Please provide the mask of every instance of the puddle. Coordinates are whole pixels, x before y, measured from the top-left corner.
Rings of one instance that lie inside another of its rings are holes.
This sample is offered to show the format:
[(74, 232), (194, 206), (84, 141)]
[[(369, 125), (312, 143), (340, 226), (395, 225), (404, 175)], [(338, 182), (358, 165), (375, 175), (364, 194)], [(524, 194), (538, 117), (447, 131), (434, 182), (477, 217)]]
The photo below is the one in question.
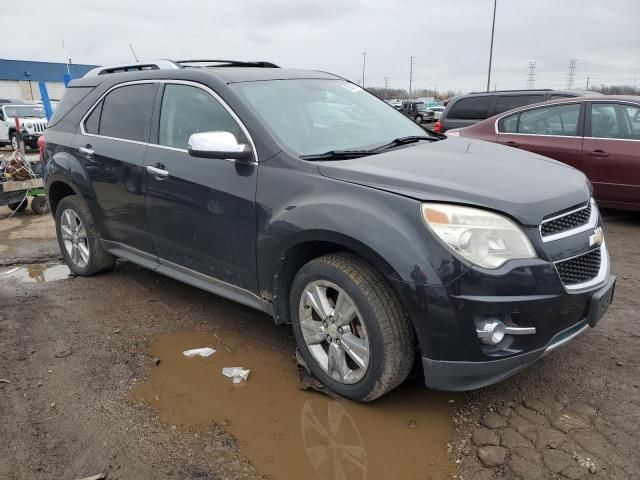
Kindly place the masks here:
[[(160, 366), (153, 367), (148, 382), (134, 386), (130, 398), (147, 404), (156, 411), (164, 425), (190, 428), (215, 422), (224, 422), (225, 428), (237, 438), (244, 454), (249, 458), (260, 474), (266, 474), (275, 479), (361, 480), (440, 479), (451, 478), (456, 470), (448, 458), (447, 443), (455, 432), (448, 415), (451, 395), (426, 390), (419, 379), (411, 382), (372, 403), (362, 404), (346, 400), (333, 400), (319, 393), (298, 390), (298, 374), (292, 350), (260, 345), (248, 336), (190, 332), (158, 335), (151, 340), (148, 353), (161, 359)], [(235, 385), (221, 373), (223, 367), (240, 366), (252, 370), (247, 382)], [(212, 347), (218, 351), (209, 357), (186, 358), (181, 351), (200, 347)]]
[(63, 264), (56, 263), (54, 264), (33, 264), (22, 267), (12, 267), (1, 273), (0, 276), (12, 278), (25, 282), (34, 282), (39, 283), (67, 279), (70, 274), (69, 268)]

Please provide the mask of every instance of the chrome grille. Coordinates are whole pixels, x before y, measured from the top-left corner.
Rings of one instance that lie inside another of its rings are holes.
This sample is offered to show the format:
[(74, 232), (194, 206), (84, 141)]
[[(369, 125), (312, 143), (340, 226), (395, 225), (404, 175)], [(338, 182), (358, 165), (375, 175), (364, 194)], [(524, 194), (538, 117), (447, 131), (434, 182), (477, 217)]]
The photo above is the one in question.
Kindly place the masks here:
[(562, 282), (566, 286), (578, 285), (586, 283), (596, 278), (600, 271), (602, 260), (602, 256), (601, 247), (576, 257), (555, 263), (556, 268)]
[(592, 208), (592, 203), (590, 202), (584, 207), (567, 213), (542, 222), (540, 230), (543, 238), (569, 231), (578, 228), (587, 224), (591, 218)]

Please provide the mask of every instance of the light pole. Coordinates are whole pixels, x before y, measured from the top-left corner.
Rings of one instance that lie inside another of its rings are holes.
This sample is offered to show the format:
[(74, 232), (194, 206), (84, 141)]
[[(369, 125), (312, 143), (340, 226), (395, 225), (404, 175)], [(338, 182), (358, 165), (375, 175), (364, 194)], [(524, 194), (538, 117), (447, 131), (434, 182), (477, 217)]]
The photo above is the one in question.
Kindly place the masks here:
[(366, 55), (367, 55), (366, 51), (363, 51), (362, 54), (363, 58), (362, 75), (362, 88), (365, 88), (365, 75), (366, 59)]
[(491, 38), (489, 57), (488, 73), (487, 80), (487, 85), (486, 89), (488, 93), (490, 90), (491, 77), (492, 61), (493, 47), (494, 43), (495, 23), (496, 16), (497, 0), (494, 0), (493, 17), (492, 23)]

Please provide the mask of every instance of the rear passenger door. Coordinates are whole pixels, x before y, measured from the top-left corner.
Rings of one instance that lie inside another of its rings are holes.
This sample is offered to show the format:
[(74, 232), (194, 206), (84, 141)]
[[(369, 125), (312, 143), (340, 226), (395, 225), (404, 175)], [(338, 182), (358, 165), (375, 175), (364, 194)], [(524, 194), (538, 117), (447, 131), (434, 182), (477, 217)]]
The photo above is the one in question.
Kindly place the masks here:
[(504, 145), (529, 151), (552, 158), (577, 168), (581, 169), (582, 133), (583, 116), (581, 103), (577, 102), (568, 104), (554, 105), (529, 109), (503, 117), (497, 122), (498, 134), (497, 142)]
[(203, 288), (215, 289), (215, 279), (252, 291), (257, 291), (255, 246), (256, 238), (255, 195), (258, 163), (251, 162), (189, 156), (187, 148), (190, 135), (197, 132), (224, 131), (234, 134), (240, 142), (248, 142), (245, 131), (223, 101), (210, 89), (199, 84), (165, 82), (161, 88), (154, 124), (153, 140), (144, 158), (147, 178), (147, 210), (150, 227), (160, 261), (159, 271), (178, 278), (183, 275), (207, 283)]
[(74, 154), (83, 166), (92, 188), (92, 192), (85, 192), (88, 199), (88, 204), (103, 239), (147, 253), (153, 253), (153, 244), (147, 223), (144, 193), (144, 180), (143, 159), (150, 133), (151, 120), (158, 84), (137, 82), (115, 86), (105, 94), (87, 114), (81, 124), (73, 143)]
[(590, 102), (586, 125), (582, 159), (586, 173), (594, 187), (594, 192), (597, 199), (608, 203), (613, 207), (628, 204), (640, 204), (640, 105), (611, 102)]

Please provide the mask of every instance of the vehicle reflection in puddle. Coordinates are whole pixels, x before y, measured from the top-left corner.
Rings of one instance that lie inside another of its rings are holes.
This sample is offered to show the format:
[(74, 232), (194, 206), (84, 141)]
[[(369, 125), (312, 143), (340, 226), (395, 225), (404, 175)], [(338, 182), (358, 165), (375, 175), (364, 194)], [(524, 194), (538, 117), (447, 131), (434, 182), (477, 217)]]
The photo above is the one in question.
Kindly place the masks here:
[(33, 264), (20, 267), (13, 267), (3, 272), (0, 276), (3, 276), (16, 279), (25, 282), (35, 282), (39, 283), (60, 280), (68, 278), (70, 275), (70, 271), (67, 265), (56, 263), (54, 264)]
[[(450, 396), (425, 389), (420, 379), (412, 381), (372, 403), (362, 404), (343, 399), (334, 400), (319, 393), (300, 390), (293, 352), (283, 352), (237, 335), (190, 332), (158, 335), (151, 340), (148, 354), (161, 359), (159, 366), (154, 367), (147, 382), (135, 386), (131, 393), (132, 400), (141, 401), (157, 411), (165, 426), (192, 427), (218, 422), (237, 438), (242, 449), (258, 470), (274, 479), (367, 480), (386, 479), (438, 479), (451, 478), (455, 471), (447, 452), (447, 443), (453, 435), (453, 428), (449, 418)], [(252, 370), (247, 382), (235, 385), (221, 373), (223, 367), (241, 366)], [(181, 351), (207, 346), (216, 349), (216, 353), (206, 358), (186, 358)]]

